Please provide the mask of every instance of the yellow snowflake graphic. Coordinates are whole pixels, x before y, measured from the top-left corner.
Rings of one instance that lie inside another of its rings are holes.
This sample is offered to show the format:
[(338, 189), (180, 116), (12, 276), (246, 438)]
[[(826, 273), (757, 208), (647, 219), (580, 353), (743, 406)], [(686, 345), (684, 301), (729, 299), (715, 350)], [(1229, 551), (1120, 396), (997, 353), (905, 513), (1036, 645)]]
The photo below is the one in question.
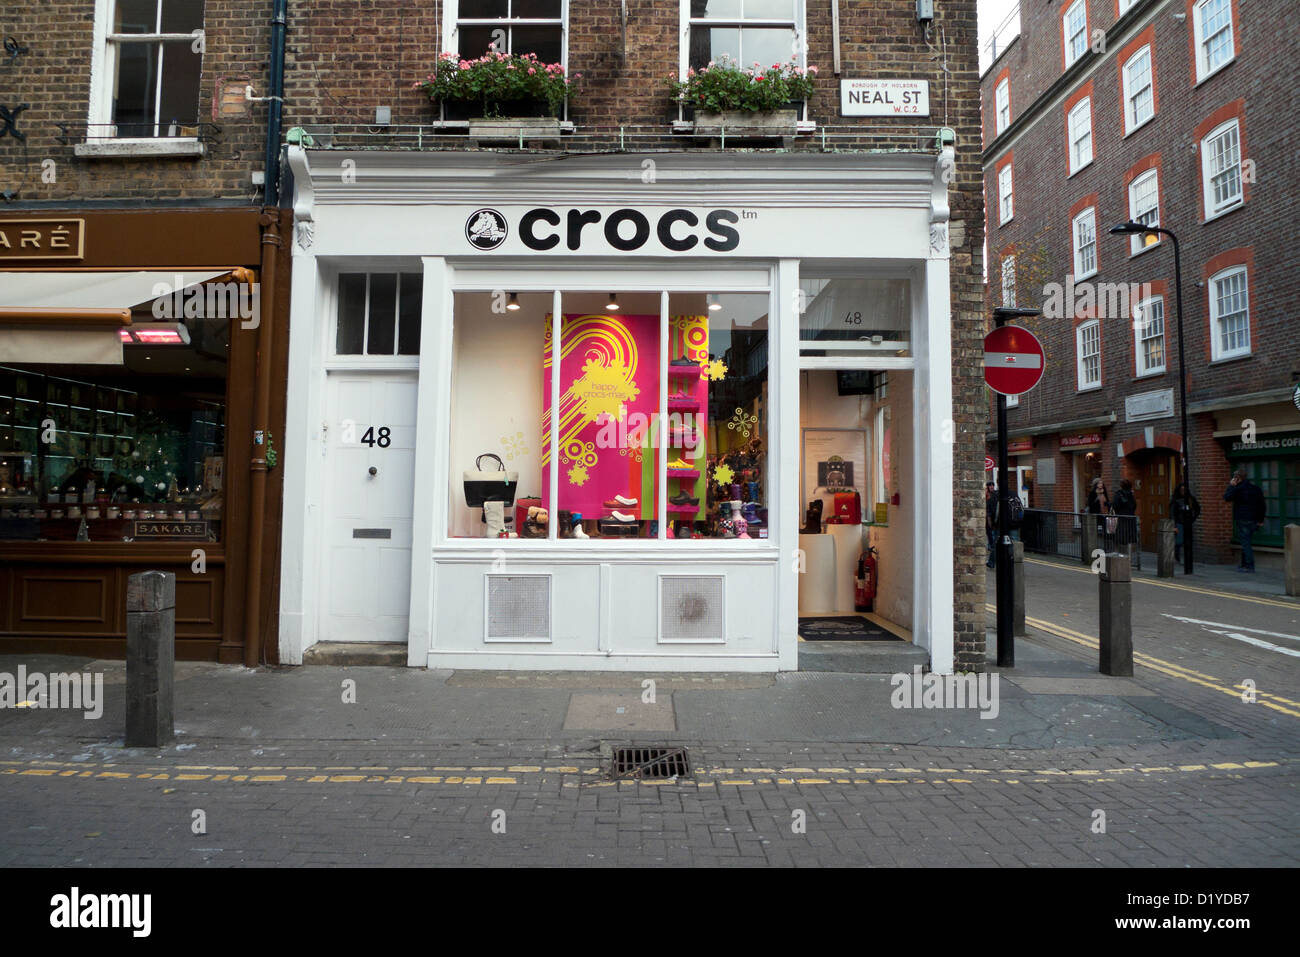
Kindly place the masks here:
[(588, 479), (589, 475), (586, 467), (582, 465), (576, 465), (567, 472), (568, 480), (571, 485), (580, 487), (584, 485)]
[(728, 465), (719, 465), (714, 469), (713, 478), (716, 483), (724, 486), (732, 484), (735, 477), (734, 471)]
[(521, 431), (517, 431), (513, 437), (509, 436), (501, 436), (500, 441), (502, 446), (506, 452), (506, 460), (512, 460), (516, 457), (521, 457), (527, 455), (529, 450), (524, 439), (524, 435)]
[(574, 382), (571, 388), (572, 393), (584, 403), (584, 413), (592, 419), (602, 414), (606, 414), (620, 421), (626, 416), (626, 405), (639, 395), (640, 389), (632, 379), (632, 373), (624, 363), (603, 364), (598, 358), (591, 358), (584, 364), (582, 376)]
[(707, 367), (707, 374), (709, 379), (713, 381), (718, 381), (724, 379), (728, 371), (726, 364), (721, 360), (712, 360)]

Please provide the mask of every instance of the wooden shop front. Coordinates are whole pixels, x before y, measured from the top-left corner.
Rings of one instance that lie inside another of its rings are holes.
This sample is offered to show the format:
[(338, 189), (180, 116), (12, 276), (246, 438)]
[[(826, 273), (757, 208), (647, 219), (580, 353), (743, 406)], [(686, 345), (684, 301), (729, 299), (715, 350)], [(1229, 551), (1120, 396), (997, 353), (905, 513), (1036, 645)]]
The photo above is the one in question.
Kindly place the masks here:
[(282, 444), (290, 261), (280, 250), (281, 212), (244, 209), (24, 211), (0, 219), (0, 224), (0, 388), (0, 653), (61, 653), (113, 658), (125, 656), (127, 576), (154, 568), (176, 573), (177, 658), (256, 664), (275, 660), (281, 484), (273, 450)]

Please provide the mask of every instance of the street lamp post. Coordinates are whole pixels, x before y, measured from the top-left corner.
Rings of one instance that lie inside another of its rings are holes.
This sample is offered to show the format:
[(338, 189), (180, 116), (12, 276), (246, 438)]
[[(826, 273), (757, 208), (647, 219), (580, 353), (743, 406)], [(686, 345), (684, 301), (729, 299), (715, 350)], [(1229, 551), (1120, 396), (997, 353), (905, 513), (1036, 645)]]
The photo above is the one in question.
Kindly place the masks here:
[[(998, 438), (997, 452), (998, 462), (998, 523), (995, 572), (997, 663), (1000, 668), (1014, 667), (1014, 548), (1010, 535), (1010, 510), (1008, 505), (1011, 495), (1009, 475), (1008, 429), (1006, 395), (999, 392), (996, 398)], [(995, 325), (1001, 327), (1010, 319), (1041, 315), (1041, 310), (1029, 308), (996, 307), (994, 311)]]
[[(1149, 225), (1130, 220), (1112, 227), (1109, 232), (1116, 235), (1143, 235), (1148, 237), (1148, 246), (1153, 240), (1149, 237), (1166, 234), (1173, 242), (1175, 265), (1175, 278), (1178, 337), (1179, 381), (1183, 475), (1189, 499), (1193, 496), (1187, 414), (1185, 360), (1180, 246), (1177, 236), (1171, 231), (1157, 225)], [(1193, 513), (1189, 508), (1185, 515), (1188, 519), (1184, 523), (1184, 574), (1193, 574), (1194, 520), (1190, 517)]]

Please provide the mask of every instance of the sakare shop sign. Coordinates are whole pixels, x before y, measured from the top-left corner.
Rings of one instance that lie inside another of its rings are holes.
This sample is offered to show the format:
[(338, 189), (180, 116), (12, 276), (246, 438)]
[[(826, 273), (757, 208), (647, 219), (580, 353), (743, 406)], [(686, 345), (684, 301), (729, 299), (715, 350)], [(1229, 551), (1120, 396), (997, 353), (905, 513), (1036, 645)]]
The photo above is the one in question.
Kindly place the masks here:
[(463, 229), (468, 246), (485, 253), (505, 247), (540, 252), (558, 251), (624, 253), (733, 253), (740, 248), (746, 220), (757, 220), (757, 211), (725, 208), (553, 207), (503, 211), (492, 207), (478, 208), (468, 215)]

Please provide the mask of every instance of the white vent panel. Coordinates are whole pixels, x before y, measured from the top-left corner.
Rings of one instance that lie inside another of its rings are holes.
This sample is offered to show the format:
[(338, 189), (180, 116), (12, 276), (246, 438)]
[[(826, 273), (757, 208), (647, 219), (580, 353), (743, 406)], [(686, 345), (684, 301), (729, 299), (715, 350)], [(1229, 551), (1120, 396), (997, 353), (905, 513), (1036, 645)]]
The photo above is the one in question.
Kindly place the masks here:
[(486, 641), (515, 641), (550, 642), (552, 637), (551, 592), (551, 577), (547, 575), (486, 575)]
[(711, 576), (662, 575), (659, 579), (660, 606), (659, 611), (659, 643), (681, 642), (725, 643), (725, 576)]

